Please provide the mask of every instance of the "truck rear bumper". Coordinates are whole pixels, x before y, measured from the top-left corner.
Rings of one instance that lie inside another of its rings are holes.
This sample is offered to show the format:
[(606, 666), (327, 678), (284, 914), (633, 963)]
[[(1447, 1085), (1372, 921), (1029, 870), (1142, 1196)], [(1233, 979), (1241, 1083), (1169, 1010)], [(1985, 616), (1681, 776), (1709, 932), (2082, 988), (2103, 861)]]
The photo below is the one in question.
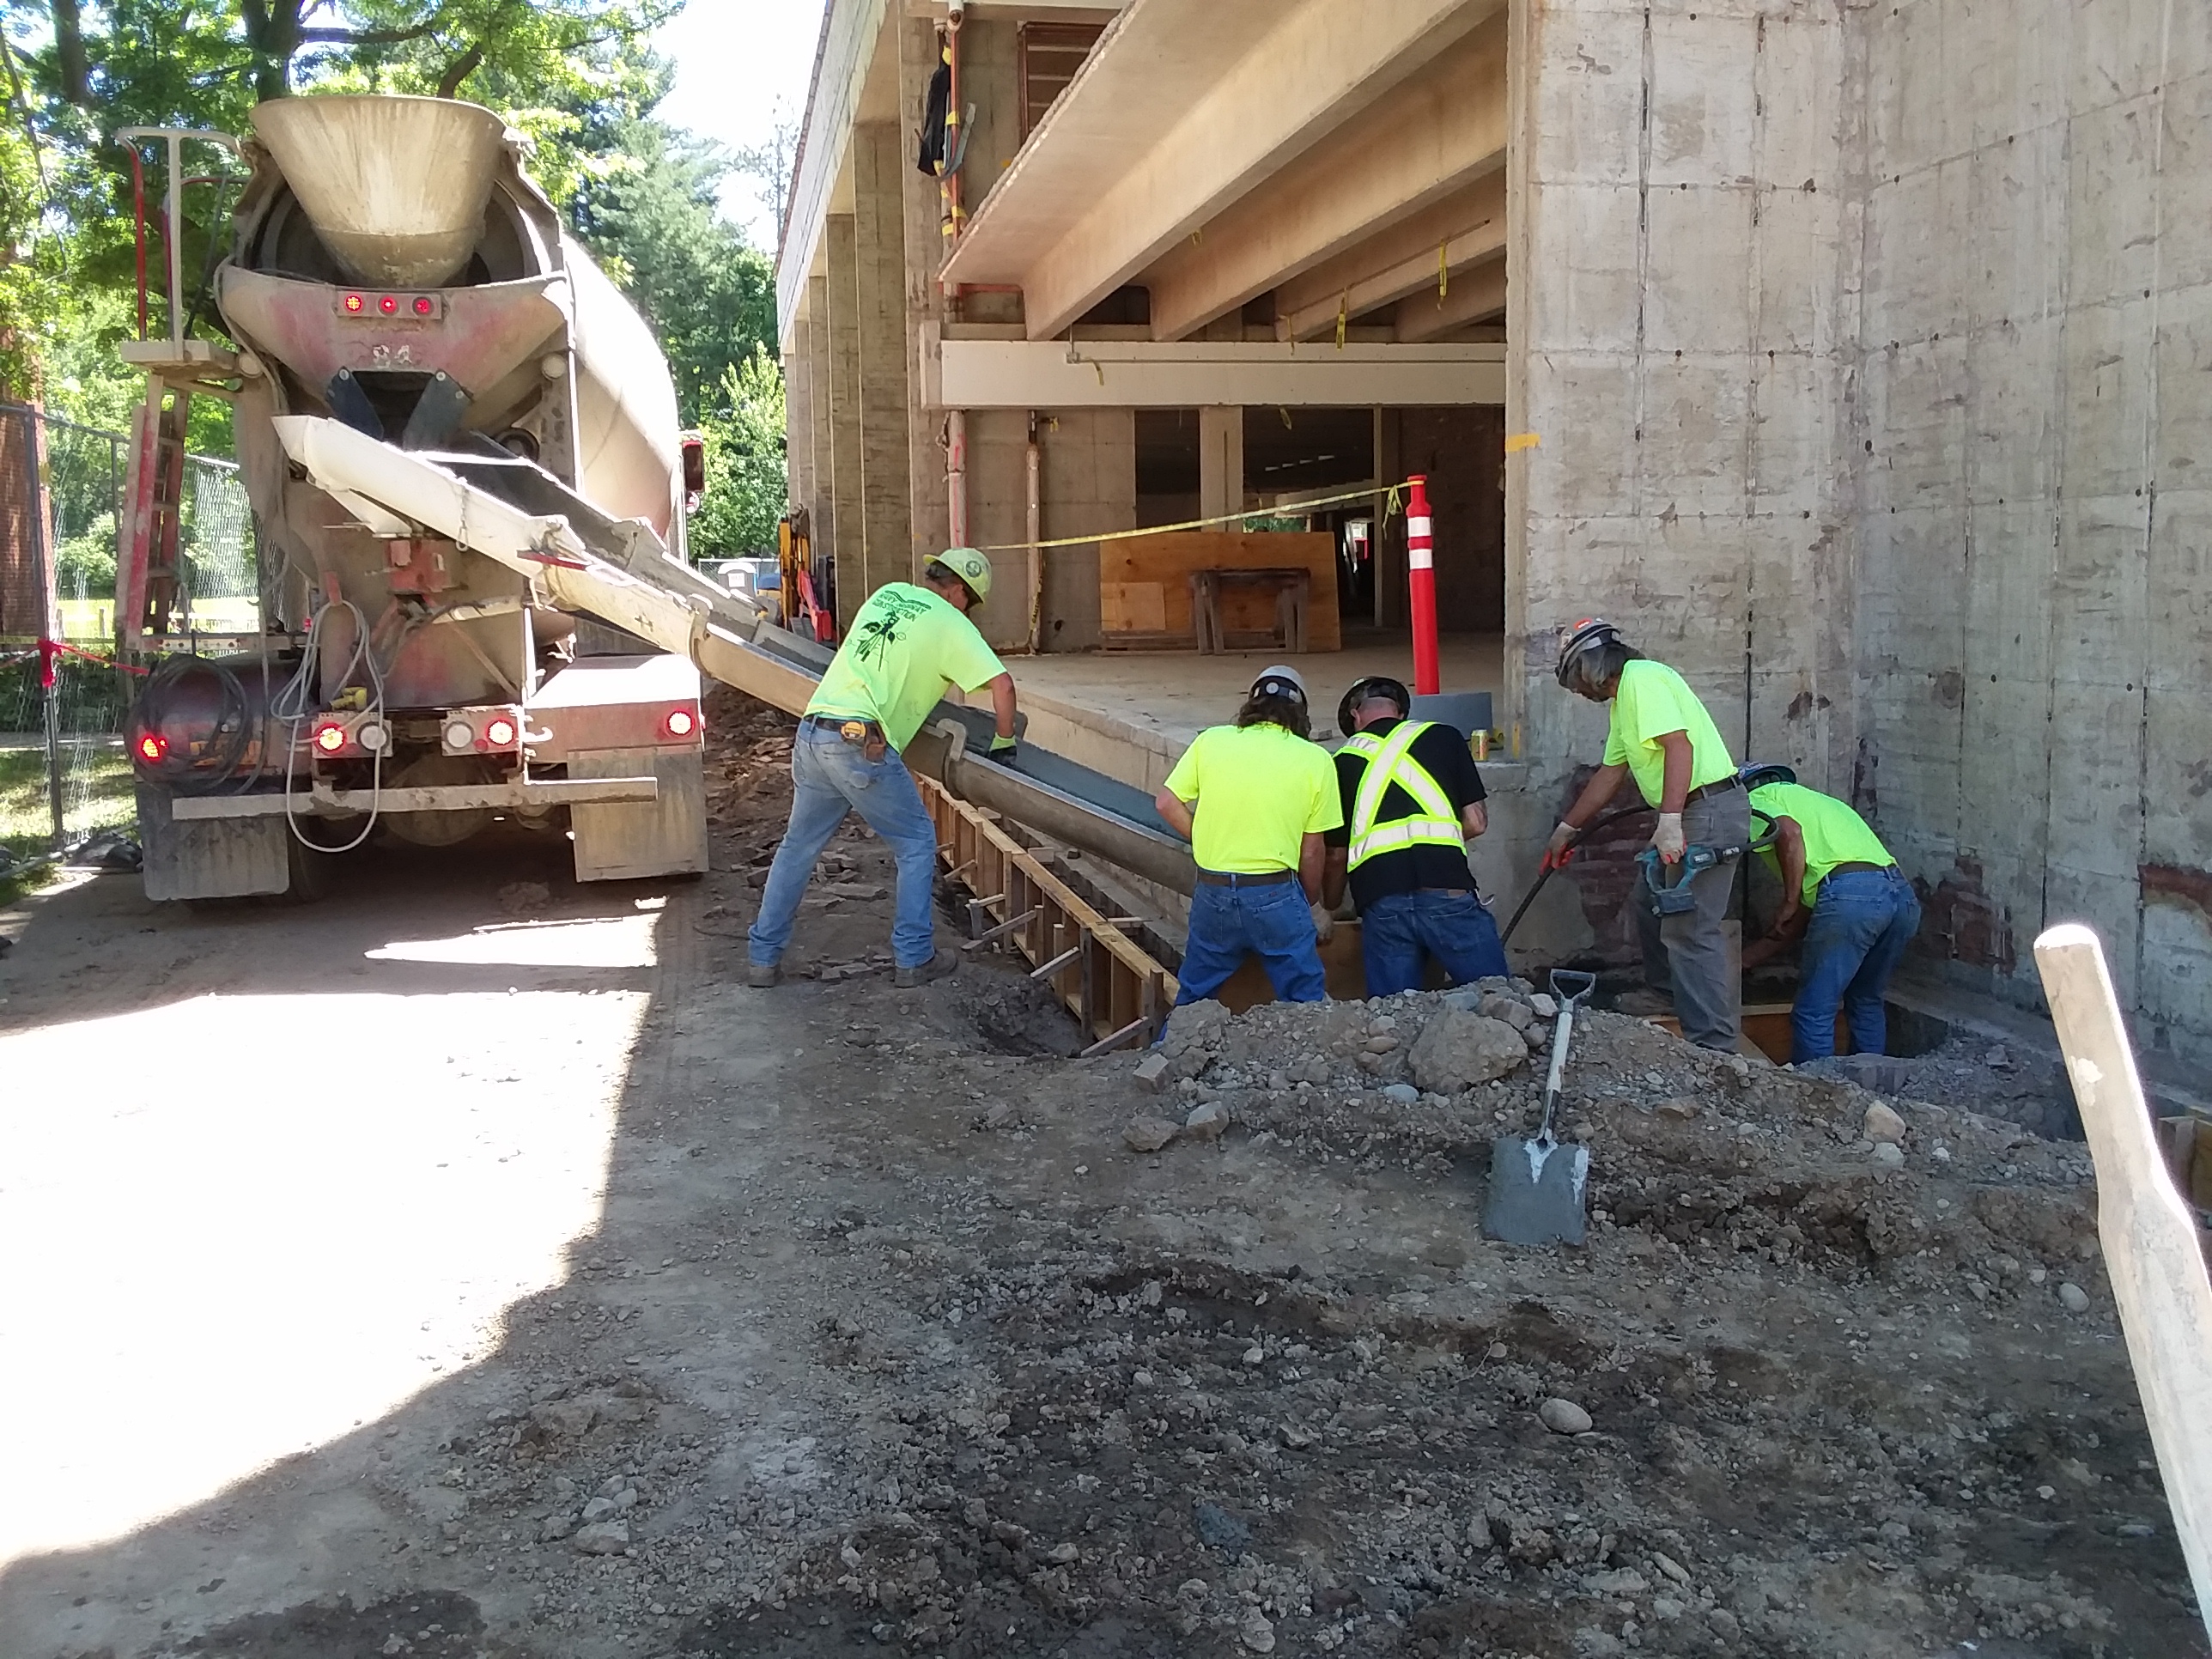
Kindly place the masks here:
[(284, 814), (338, 817), (364, 815), (374, 810), (384, 812), (497, 810), (543, 810), (559, 805), (653, 803), (659, 799), (660, 785), (654, 776), (534, 781), (494, 784), (388, 787), (379, 791), (334, 790), (319, 783), (310, 791), (234, 796), (179, 796), (170, 801), (170, 816), (176, 821), (247, 818)]

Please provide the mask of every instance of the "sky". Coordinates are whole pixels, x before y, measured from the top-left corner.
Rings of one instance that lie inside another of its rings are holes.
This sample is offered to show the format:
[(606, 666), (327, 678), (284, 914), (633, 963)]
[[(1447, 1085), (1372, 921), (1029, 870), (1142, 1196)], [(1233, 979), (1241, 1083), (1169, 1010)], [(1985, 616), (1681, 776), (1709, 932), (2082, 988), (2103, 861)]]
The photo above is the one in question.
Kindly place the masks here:
[[(780, 118), (795, 124), (803, 113), (823, 11), (822, 0), (690, 0), (684, 11), (659, 30), (655, 46), (677, 69), (673, 88), (657, 112), (663, 118), (737, 149), (766, 144)], [(726, 185), (722, 204), (725, 213), (744, 228), (753, 245), (773, 253), (776, 233), (773, 215), (750, 178), (732, 178)]]

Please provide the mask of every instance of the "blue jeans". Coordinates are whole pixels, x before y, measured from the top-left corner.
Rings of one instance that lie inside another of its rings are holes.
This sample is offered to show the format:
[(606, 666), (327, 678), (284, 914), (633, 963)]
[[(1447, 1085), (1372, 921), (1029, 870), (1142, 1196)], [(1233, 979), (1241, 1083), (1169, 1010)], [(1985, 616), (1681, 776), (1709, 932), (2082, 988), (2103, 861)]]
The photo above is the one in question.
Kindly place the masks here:
[(1387, 996), (1424, 988), (1424, 951), (1440, 961), (1453, 985), (1463, 984), (1487, 976), (1510, 977), (1510, 972), (1493, 917), (1472, 894), (1417, 892), (1384, 896), (1361, 912), (1362, 941), (1369, 995)]
[(1212, 997), (1240, 967), (1248, 953), (1259, 956), (1279, 1001), (1319, 1002), (1327, 996), (1314, 921), (1302, 886), (1295, 878), (1265, 885), (1218, 885), (1201, 881), (1193, 893), (1188, 940), (1179, 975), (1178, 1006)]
[(1799, 989), (1792, 1009), (1792, 1061), (1796, 1064), (1833, 1054), (1836, 1018), (1841, 1006), (1855, 1047), (1860, 1053), (1886, 1053), (1887, 1033), (1884, 994), (1887, 982), (1918, 927), (1922, 912), (1911, 884), (1893, 866), (1885, 870), (1836, 872), (1823, 880), (1801, 948)]
[(792, 759), (793, 798), (789, 823), (769, 869), (757, 920), (749, 932), (749, 957), (753, 964), (777, 963), (789, 944), (798, 908), (817, 860), (848, 811), (855, 810), (892, 850), (896, 867), (896, 909), (892, 940), (895, 962), (903, 969), (929, 962), (934, 952), (933, 884), (937, 860), (937, 835), (910, 774), (895, 750), (870, 763), (860, 746), (844, 742), (835, 728), (803, 721), (794, 738)]

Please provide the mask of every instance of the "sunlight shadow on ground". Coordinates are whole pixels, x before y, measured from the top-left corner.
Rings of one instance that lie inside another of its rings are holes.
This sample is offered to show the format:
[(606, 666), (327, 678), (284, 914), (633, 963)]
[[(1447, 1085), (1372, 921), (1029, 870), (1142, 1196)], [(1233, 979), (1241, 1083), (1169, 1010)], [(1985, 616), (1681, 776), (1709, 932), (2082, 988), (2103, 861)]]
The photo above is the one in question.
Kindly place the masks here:
[[(113, 1538), (212, 1495), (277, 1459), (347, 1434), (491, 1351), (514, 1302), (562, 1282), (568, 1244), (599, 1226), (621, 1092), (649, 994), (621, 974), (605, 988), (222, 995), (0, 1036), (0, 1419), (28, 1428), (0, 1443), (0, 1562)], [(641, 915), (395, 944), (366, 954), (381, 960), (625, 969), (652, 965), (656, 915)]]

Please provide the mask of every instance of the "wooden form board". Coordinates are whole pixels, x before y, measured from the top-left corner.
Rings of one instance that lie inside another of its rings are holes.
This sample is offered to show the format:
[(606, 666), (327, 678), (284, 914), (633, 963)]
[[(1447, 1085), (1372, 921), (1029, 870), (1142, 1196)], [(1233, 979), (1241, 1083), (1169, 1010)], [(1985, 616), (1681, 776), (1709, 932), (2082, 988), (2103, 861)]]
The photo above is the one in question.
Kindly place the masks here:
[[(1192, 572), (1207, 568), (1305, 568), (1313, 578), (1307, 625), (1309, 651), (1340, 650), (1335, 538), (1328, 532), (1178, 532), (1103, 544), (1100, 550), (1102, 631), (1109, 645), (1116, 635), (1135, 635), (1195, 643), (1189, 580)], [(1276, 624), (1273, 601), (1265, 593), (1233, 588), (1223, 597), (1224, 625), (1232, 632), (1270, 630)]]

